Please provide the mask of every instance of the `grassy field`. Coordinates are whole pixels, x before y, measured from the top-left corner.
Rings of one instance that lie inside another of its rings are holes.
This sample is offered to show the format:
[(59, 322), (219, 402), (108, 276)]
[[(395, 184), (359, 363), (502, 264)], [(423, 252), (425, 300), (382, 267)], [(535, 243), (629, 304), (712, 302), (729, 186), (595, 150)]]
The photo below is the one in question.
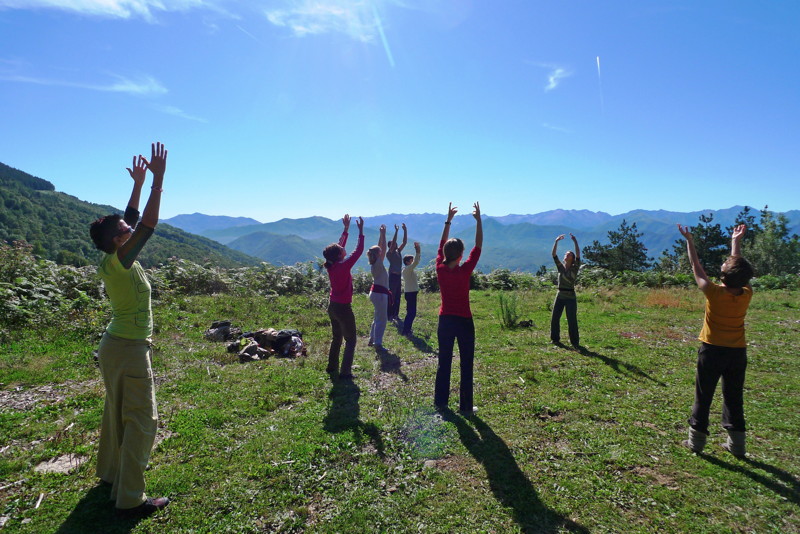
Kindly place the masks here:
[[(432, 410), (438, 294), (421, 294), (415, 339), (405, 339), (390, 325), (385, 342), (388, 352), (379, 355), (365, 345), (372, 309), (365, 295), (357, 296), (354, 303), (359, 333), (354, 382), (331, 382), (325, 371), (329, 330), (325, 296), (263, 298), (177, 297), (155, 302), (157, 395), (160, 415), (159, 434), (146, 476), (150, 495), (167, 495), (174, 501), (165, 511), (140, 522), (116, 520), (105, 488), (97, 485), (94, 468), (104, 389), (91, 355), (97, 341), (46, 330), (21, 332), (17, 342), (4, 346), (0, 358), (0, 512), (7, 532), (561, 532), (800, 532), (800, 358), (800, 294), (774, 291), (756, 293), (748, 316), (749, 364), (745, 395), (749, 457), (740, 461), (721, 449), (720, 398), (712, 405), (712, 434), (706, 454), (696, 455), (678, 445), (686, 436), (704, 298), (697, 290), (589, 289), (578, 294), (582, 352), (550, 345), (548, 327), (553, 291), (516, 292), (522, 317), (534, 323), (528, 328), (505, 329), (500, 324), (497, 292), (472, 292), (476, 327), (475, 400), (480, 412), (471, 419)], [(221, 344), (204, 341), (202, 333), (214, 319), (230, 319), (246, 331), (268, 327), (301, 329), (310, 348), (307, 357), (240, 364)], [(89, 458), (69, 474), (35, 472), (37, 464), (69, 453)], [(451, 385), (457, 393), (457, 360)]]

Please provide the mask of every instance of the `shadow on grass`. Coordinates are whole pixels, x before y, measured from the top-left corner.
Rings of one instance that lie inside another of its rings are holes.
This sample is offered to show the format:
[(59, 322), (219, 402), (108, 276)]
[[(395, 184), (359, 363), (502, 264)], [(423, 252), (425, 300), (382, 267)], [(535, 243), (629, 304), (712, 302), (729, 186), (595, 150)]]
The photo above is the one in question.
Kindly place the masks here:
[(621, 360), (600, 354), (583, 346), (578, 346), (575, 350), (583, 355), (597, 358), (617, 372), (621, 374), (629, 374), (639, 378), (649, 380), (663, 387), (667, 387), (665, 383), (652, 377), (635, 365), (625, 362)]
[[(761, 484), (772, 491), (795, 504), (800, 504), (800, 480), (791, 474), (779, 468), (754, 459), (744, 458), (740, 460), (743, 463), (732, 463), (700, 452), (699, 456), (710, 463), (735, 473), (742, 474)], [(772, 475), (782, 482), (778, 482), (749, 468), (759, 469)]]
[(385, 457), (384, 446), (379, 428), (374, 423), (365, 423), (360, 420), (360, 408), (359, 403), (360, 389), (351, 378), (335, 380), (329, 394), (330, 402), (329, 410), (323, 421), (323, 428), (330, 433), (338, 433), (352, 430), (356, 444), (363, 444), (365, 434), (376, 448), (380, 457)]
[[(416, 349), (421, 352), (425, 354), (435, 354), (436, 352), (426, 339), (420, 337), (412, 333), (409, 335), (402, 336), (410, 340)], [(403, 323), (402, 321), (393, 323), (397, 330), (398, 334), (402, 335), (401, 333), (404, 327)]]
[(442, 414), (443, 419), (455, 425), (462, 443), (476, 460), (485, 468), (492, 492), (500, 504), (512, 510), (514, 519), (524, 533), (548, 533), (566, 530), (572, 532), (589, 533), (588, 529), (566, 517), (550, 509), (541, 502), (534, 487), (519, 467), (507, 445), (490, 427), (477, 416), (471, 416), (467, 419), (456, 414), (450, 410), (444, 410)]
[(133, 530), (142, 518), (120, 518), (116, 516), (113, 502), (109, 500), (110, 488), (98, 485), (88, 490), (67, 518), (59, 527), (55, 534), (74, 534), (90, 532), (98, 533), (121, 534), (127, 533)]
[(379, 359), (381, 372), (395, 374), (399, 376), (404, 382), (408, 382), (408, 377), (401, 371), (401, 360), (397, 355), (384, 348), (376, 350), (376, 355)]

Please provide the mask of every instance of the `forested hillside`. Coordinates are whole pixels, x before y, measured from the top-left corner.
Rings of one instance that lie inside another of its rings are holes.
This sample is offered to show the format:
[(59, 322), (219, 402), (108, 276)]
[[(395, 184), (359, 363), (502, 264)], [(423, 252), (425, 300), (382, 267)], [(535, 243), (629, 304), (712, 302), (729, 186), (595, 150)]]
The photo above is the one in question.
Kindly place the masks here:
[[(56, 191), (52, 183), (0, 163), (0, 240), (7, 242), (21, 240), (33, 245), (36, 256), (63, 264), (84, 265), (96, 262), (100, 255), (91, 241), (88, 230), (89, 224), (98, 217), (109, 213), (120, 212), (117, 208), (85, 202), (67, 194)], [(217, 266), (231, 267), (256, 264), (258, 260), (206, 238), (193, 235), (172, 226), (161, 224), (152, 239), (139, 258), (140, 262), (146, 267), (162, 263), (172, 255), (200, 263), (210, 262)]]

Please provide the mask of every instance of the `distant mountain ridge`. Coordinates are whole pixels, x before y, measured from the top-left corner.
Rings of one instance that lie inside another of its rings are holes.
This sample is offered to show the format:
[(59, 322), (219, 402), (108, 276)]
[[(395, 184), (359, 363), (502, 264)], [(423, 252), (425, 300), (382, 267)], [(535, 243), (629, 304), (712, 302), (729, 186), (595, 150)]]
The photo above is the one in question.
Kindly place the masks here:
[[(679, 237), (675, 224), (696, 225), (700, 215), (712, 214), (715, 222), (724, 228), (731, 226), (744, 206), (735, 206), (727, 209), (678, 212), (663, 210), (636, 210), (613, 216), (603, 212), (558, 209), (531, 215), (484, 216), (484, 246), (478, 268), (484, 271), (502, 267), (513, 270), (534, 271), (541, 265), (552, 266), (550, 254), (555, 236), (574, 232), (582, 249), (596, 240), (606, 244), (608, 231), (617, 229), (624, 219), (630, 225), (636, 223), (650, 257), (657, 259), (664, 250), (671, 250), (673, 244)], [(320, 258), (324, 247), (329, 243), (338, 241), (342, 228), (341, 221), (316, 216), (297, 219), (283, 219), (274, 222), (243, 226), (234, 226), (204, 231), (202, 235), (272, 263), (292, 264)], [(414, 240), (423, 245), (422, 264), (430, 263), (435, 256), (445, 214), (394, 214), (365, 217), (366, 248), (376, 243), (380, 224), (386, 224), (393, 233), (393, 225), (405, 222), (409, 229), (409, 245), (405, 252), (410, 254)], [(461, 237), (469, 248), (474, 238), (474, 218), (468, 214), (455, 216), (451, 229), (451, 236)], [(800, 210), (785, 212), (793, 233), (800, 233)], [(356, 226), (352, 223), (348, 252), (355, 246)], [(564, 241), (558, 249), (562, 254), (571, 243)], [(357, 265), (367, 269), (366, 261), (363, 257)], [(753, 208), (756, 217), (760, 210)]]
[(210, 216), (198, 213), (190, 214), (178, 215), (171, 218), (159, 220), (162, 222), (191, 233), (198, 234), (210, 230), (261, 224), (260, 222), (254, 219), (246, 217)]

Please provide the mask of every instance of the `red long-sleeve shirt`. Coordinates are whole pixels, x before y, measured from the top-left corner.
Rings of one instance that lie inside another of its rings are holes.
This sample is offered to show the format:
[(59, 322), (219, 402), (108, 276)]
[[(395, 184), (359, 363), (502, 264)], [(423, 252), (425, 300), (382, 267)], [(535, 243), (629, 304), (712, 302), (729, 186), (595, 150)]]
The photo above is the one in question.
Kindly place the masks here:
[(441, 241), (437, 254), (436, 263), (436, 272), (441, 294), (441, 303), (439, 315), (454, 315), (464, 317), (472, 317), (469, 300), (470, 278), (476, 266), (481, 253), (481, 248), (473, 247), (466, 261), (462, 264), (451, 269), (446, 266), (443, 250), (445, 241)]
[[(360, 233), (356, 249), (348, 256), (343, 260), (330, 265), (324, 264), (329, 275), (331, 287), (330, 296), (330, 302), (350, 304), (352, 301), (353, 289), (351, 269), (362, 253), (364, 248), (364, 235)], [(344, 248), (346, 244), (348, 236), (347, 231), (343, 231), (338, 244)]]

